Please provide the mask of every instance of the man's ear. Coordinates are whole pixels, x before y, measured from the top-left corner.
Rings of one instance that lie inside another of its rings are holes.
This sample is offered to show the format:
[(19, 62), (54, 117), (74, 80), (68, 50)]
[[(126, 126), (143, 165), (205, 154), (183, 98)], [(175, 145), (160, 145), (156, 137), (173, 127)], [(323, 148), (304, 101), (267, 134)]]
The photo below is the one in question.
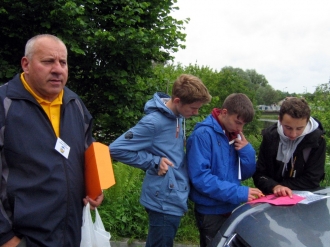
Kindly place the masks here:
[(174, 102), (172, 103), (179, 104), (181, 102), (180, 99), (181, 98), (175, 97), (172, 101)]
[(28, 67), (29, 61), (27, 57), (23, 57), (21, 60), (21, 66), (24, 72), (27, 73), (28, 71)]

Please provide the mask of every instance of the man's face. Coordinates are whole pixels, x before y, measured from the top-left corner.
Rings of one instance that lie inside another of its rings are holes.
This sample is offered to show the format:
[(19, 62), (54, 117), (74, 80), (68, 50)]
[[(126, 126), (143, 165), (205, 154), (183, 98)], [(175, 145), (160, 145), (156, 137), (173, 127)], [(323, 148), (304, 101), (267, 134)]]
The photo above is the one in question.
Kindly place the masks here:
[(243, 128), (245, 124), (245, 122), (240, 119), (239, 119), (237, 114), (228, 114), (228, 112), (226, 109), (222, 109), (220, 116), (219, 114), (219, 118), (220, 122), (224, 125), (225, 130), (232, 133), (233, 132), (238, 133), (243, 131)]
[(305, 128), (307, 125), (307, 119), (305, 118), (293, 118), (289, 115), (288, 114), (284, 114), (282, 119), (280, 122), (283, 128), (284, 135), (288, 137), (290, 140), (294, 140), (295, 139), (301, 135), (305, 129)]
[(24, 57), (22, 59), (21, 64), (24, 71), (24, 77), (27, 82), (33, 91), (40, 97), (44, 99), (52, 102), (58, 95), (64, 87), (67, 81), (68, 77), (67, 55), (67, 51), (65, 46), (61, 43), (48, 37), (44, 37), (37, 40), (35, 44), (35, 51), (31, 59)]
[(178, 103), (176, 108), (178, 113), (184, 117), (185, 118), (189, 118), (193, 116), (198, 115), (198, 112), (201, 107), (202, 107), (203, 103), (198, 101), (190, 104), (183, 104), (180, 102)]

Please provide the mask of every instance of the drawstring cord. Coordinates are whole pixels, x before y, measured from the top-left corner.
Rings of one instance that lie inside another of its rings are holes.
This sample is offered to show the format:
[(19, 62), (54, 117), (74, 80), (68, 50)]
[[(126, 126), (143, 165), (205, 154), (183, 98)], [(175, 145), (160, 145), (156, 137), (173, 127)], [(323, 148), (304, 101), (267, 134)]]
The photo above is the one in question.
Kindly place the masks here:
[(183, 118), (183, 129), (184, 139), (186, 139), (186, 131), (185, 118)]
[[(183, 118), (183, 132), (184, 146), (186, 145), (186, 129), (185, 118)], [(176, 138), (178, 138), (180, 129), (179, 123), (179, 119), (177, 118), (176, 134)]]
[(178, 118), (176, 118), (177, 122), (176, 131), (176, 138), (178, 138), (180, 128), (179, 127), (179, 123)]
[(183, 127), (183, 131), (184, 133), (183, 132), (184, 136), (184, 148), (186, 145), (186, 131), (185, 118), (183, 118), (183, 125), (184, 123)]

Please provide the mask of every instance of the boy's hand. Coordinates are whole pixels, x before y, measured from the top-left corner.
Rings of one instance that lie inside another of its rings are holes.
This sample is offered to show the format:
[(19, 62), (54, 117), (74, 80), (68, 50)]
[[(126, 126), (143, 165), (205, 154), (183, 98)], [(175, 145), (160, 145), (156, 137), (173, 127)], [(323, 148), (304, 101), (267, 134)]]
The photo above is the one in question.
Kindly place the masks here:
[(248, 143), (248, 142), (245, 137), (243, 133), (242, 132), (238, 132), (240, 133), (238, 134), (236, 139), (235, 140), (235, 150), (239, 150), (246, 146)]
[(255, 188), (249, 188), (248, 201), (251, 201), (261, 197), (264, 196), (262, 192), (259, 189)]
[(291, 189), (287, 187), (280, 185), (276, 185), (273, 189), (274, 196), (275, 195), (279, 197), (282, 196), (289, 196), (291, 199), (293, 194)]
[(162, 157), (159, 165), (158, 175), (161, 176), (167, 175), (166, 174), (169, 168), (169, 166), (174, 166), (172, 162), (168, 159), (164, 157)]

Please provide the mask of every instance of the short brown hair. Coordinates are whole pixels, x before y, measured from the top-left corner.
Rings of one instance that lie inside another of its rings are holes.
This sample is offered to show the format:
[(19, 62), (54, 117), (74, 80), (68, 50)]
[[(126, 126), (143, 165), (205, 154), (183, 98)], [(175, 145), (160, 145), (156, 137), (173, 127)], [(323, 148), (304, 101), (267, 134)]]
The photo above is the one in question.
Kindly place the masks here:
[(222, 108), (223, 109), (227, 109), (229, 115), (237, 114), (237, 117), (241, 119), (246, 123), (248, 123), (252, 121), (255, 113), (253, 105), (251, 101), (245, 94), (239, 93), (234, 93), (227, 96), (227, 97), (223, 103)]
[(310, 117), (311, 111), (306, 100), (302, 98), (292, 97), (287, 97), (283, 102), (280, 109), (279, 116), (280, 120), (282, 120), (285, 113), (286, 114), (287, 114), (293, 118), (300, 119), (305, 119), (308, 121)]
[(211, 96), (208, 90), (202, 81), (197, 77), (192, 75), (186, 74), (181, 74), (176, 80), (173, 85), (172, 92), (172, 99), (178, 97), (176, 98), (180, 98), (180, 101), (184, 104), (190, 104), (196, 102), (201, 102), (204, 104), (210, 102), (212, 97)]

